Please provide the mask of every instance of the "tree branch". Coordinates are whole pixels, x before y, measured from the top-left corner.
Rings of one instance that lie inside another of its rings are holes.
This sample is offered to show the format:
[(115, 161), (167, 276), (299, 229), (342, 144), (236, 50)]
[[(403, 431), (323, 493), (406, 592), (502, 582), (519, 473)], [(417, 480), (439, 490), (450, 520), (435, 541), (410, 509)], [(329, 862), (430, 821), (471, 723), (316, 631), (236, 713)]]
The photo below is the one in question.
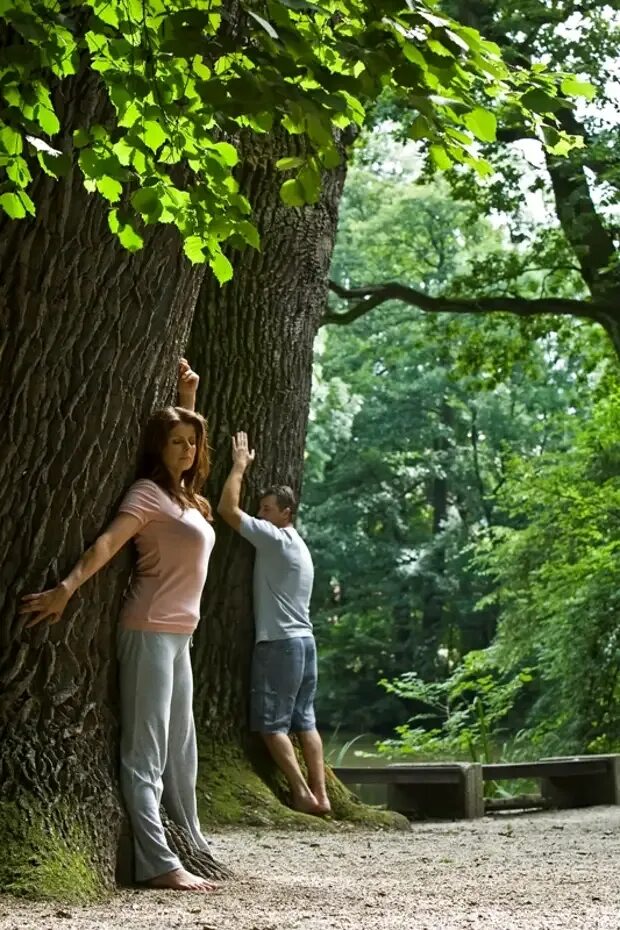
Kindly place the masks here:
[(550, 314), (590, 319), (600, 323), (608, 316), (617, 316), (617, 308), (612, 302), (590, 301), (562, 298), (546, 298), (532, 299), (503, 296), (472, 298), (462, 298), (446, 296), (434, 297), (406, 285), (394, 282), (348, 289), (331, 280), (329, 287), (339, 298), (356, 301), (348, 311), (338, 312), (327, 309), (322, 319), (322, 325), (329, 324), (347, 325), (389, 300), (396, 300), (417, 307), (425, 312), (473, 314), (490, 313), (510, 313), (523, 317)]

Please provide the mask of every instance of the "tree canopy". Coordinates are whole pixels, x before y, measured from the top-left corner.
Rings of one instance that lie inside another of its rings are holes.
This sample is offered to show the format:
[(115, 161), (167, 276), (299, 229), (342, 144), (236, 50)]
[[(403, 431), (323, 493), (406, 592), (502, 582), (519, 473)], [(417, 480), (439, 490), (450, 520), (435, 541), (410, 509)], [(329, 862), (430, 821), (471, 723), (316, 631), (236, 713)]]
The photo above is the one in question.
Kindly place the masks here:
[(267, 0), (263, 3), (228, 3), (217, 0), (100, 0), (60, 4), (55, 0), (2, 0), (0, 7), (0, 208), (13, 218), (23, 218), (37, 209), (29, 194), (34, 163), (56, 178), (78, 168), (88, 189), (109, 203), (109, 226), (128, 250), (141, 248), (144, 225), (158, 222), (176, 225), (190, 261), (208, 261), (221, 283), (233, 274), (223, 244), (259, 246), (259, 236), (250, 218), (251, 206), (234, 179), (239, 133), (267, 133), (276, 125), (310, 140), (307, 151), (281, 159), (283, 199), (293, 207), (317, 201), (322, 171), (339, 163), (339, 137), (362, 126), (368, 106), (390, 86), (413, 108), (405, 130), (415, 137), (428, 137), (431, 160), (442, 169), (459, 162), (484, 175), (491, 169), (479, 147), (496, 139), (498, 108), (516, 114), (529, 133), (543, 135), (550, 153), (562, 154), (583, 140), (565, 129), (557, 113), (571, 113), (567, 98), (589, 93), (588, 86), (562, 70), (555, 75), (539, 62), (531, 68), (503, 60), (499, 46), (483, 38), (475, 28), (421, 0), (364, 3), (353, 0)]
[[(540, 0), (521, 0), (515, 4), (492, 0), (472, 4), (450, 3), (446, 8), (496, 41), (506, 61), (515, 67), (569, 67), (596, 90), (596, 99), (570, 110), (560, 94), (553, 103), (556, 125), (543, 130), (547, 143), (554, 141), (559, 128), (578, 137), (582, 144), (559, 158), (563, 143), (544, 148), (511, 105), (498, 107), (499, 128), (495, 139), (482, 147), (493, 173), (481, 178), (467, 166), (448, 167), (445, 174), (457, 199), (471, 204), (472, 216), (504, 217), (514, 246), (508, 257), (500, 246), (493, 260), (493, 276), (474, 266), (469, 279), (430, 295), (415, 277), (358, 276), (343, 280), (333, 275), (332, 289), (338, 298), (347, 298), (345, 307), (337, 300), (325, 320), (346, 323), (391, 299), (434, 313), (511, 313), (522, 318), (550, 314), (594, 320), (604, 327), (620, 355), (618, 304), (620, 277), (617, 241), (618, 214), (617, 210), (619, 150), (618, 103), (614, 78), (620, 26), (617, 10), (611, 5), (580, 4), (568, 0), (550, 6)], [(405, 97), (392, 90), (375, 110), (376, 120), (392, 118), (396, 137), (407, 138), (412, 112)], [(526, 97), (534, 108), (544, 105), (544, 97), (536, 90)], [(531, 273), (536, 268), (540, 272), (535, 283)], [(421, 133), (421, 146), (431, 142)]]

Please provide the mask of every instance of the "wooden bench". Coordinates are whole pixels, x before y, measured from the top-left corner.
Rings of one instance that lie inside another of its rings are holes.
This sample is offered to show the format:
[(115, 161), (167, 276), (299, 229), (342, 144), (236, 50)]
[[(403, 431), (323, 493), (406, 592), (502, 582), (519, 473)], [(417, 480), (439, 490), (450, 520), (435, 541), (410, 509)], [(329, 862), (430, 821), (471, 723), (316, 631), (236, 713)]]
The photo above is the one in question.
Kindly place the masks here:
[(567, 808), (601, 805), (620, 805), (620, 755), (591, 755), (584, 756), (548, 758), (533, 762), (486, 764), (482, 766), (482, 781), (497, 781), (509, 779), (534, 779), (540, 782), (542, 807)]
[(347, 785), (382, 784), (387, 786), (387, 807), (411, 818), (423, 818), (428, 817), (473, 819), (484, 815), (482, 774), (480, 765), (468, 763), (416, 763), (412, 764), (394, 764), (372, 768), (350, 767), (337, 767), (333, 770), (335, 775)]
[[(379, 784), (387, 786), (387, 807), (411, 818), (439, 817), (472, 819), (483, 816), (485, 809), (562, 808), (620, 804), (620, 755), (585, 756), (549, 758), (534, 762), (486, 764), (468, 763), (429, 763), (395, 764), (377, 767), (335, 767), (334, 774), (347, 785)], [(540, 794), (498, 799), (484, 799), (484, 782), (535, 778), (540, 784)]]

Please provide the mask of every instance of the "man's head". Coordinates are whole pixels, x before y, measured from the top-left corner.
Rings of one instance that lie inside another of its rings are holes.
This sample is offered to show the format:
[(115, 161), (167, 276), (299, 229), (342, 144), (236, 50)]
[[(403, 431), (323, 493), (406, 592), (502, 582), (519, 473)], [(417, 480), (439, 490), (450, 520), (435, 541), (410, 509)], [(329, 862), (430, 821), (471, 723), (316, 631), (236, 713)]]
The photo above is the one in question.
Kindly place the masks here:
[(277, 527), (283, 528), (292, 524), (297, 508), (297, 504), (294, 493), (290, 487), (283, 485), (274, 485), (261, 492), (258, 514), (259, 519), (265, 519)]

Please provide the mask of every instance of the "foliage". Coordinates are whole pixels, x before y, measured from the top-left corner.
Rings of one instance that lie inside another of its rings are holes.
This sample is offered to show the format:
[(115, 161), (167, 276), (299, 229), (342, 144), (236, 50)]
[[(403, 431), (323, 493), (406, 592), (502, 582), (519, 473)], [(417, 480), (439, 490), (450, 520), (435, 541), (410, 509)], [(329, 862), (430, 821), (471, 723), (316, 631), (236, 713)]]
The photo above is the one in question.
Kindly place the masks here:
[(617, 383), (608, 395), (600, 397), (588, 422), (574, 424), (575, 441), (561, 453), (549, 451), (537, 460), (516, 460), (502, 494), (512, 524), (496, 529), (479, 545), (478, 561), (497, 586), (491, 597), (501, 610), (497, 641), (497, 657), (505, 669), (517, 670), (525, 665), (534, 666), (541, 681), (541, 693), (527, 717), (533, 740), (549, 749), (561, 747), (565, 751), (605, 751), (620, 746), (620, 647), (618, 550), (620, 535), (620, 390)]
[(494, 748), (501, 745), (508, 733), (506, 725), (523, 688), (533, 680), (530, 670), (524, 669), (513, 675), (506, 675), (498, 663), (493, 648), (469, 652), (449, 677), (442, 681), (424, 682), (412, 671), (391, 682), (384, 680), (379, 683), (389, 692), (424, 708), (405, 724), (396, 727), (397, 738), (386, 740), (379, 744), (379, 751), (390, 756), (444, 756), (454, 758), (468, 757), (473, 761), (494, 762)]
[[(530, 70), (506, 66), (495, 44), (483, 40), (477, 30), (441, 15), (429, 1), (362, 3), (357, 0), (268, 0), (234, 5), (215, 0), (96, 0), (59, 4), (54, 0), (0, 0), (0, 209), (16, 220), (33, 213), (33, 165), (55, 178), (68, 175), (76, 164), (87, 188), (109, 203), (109, 227), (127, 249), (140, 249), (145, 224), (174, 223), (182, 236), (186, 255), (194, 262), (208, 261), (221, 282), (233, 273), (222, 244), (258, 246), (258, 235), (248, 218), (251, 210), (234, 177), (240, 132), (265, 134), (275, 125), (309, 140), (309, 147), (281, 160), (283, 200), (295, 207), (317, 200), (322, 171), (339, 163), (339, 133), (363, 124), (366, 106), (389, 85), (399, 89), (417, 110), (409, 133), (429, 139), (431, 156), (439, 168), (462, 162), (481, 172), (488, 170), (474, 143), (494, 139), (496, 120), (493, 109), (498, 100), (515, 108), (532, 131), (553, 127), (566, 97), (589, 92), (568, 74), (550, 75), (543, 66)], [(554, 149), (580, 143), (558, 128), (551, 144)]]
[[(314, 614), (321, 652), (320, 722), (350, 731), (387, 732), (411, 712), (400, 693), (383, 691), (376, 683), (412, 671), (425, 681), (444, 681), (467, 652), (485, 648), (493, 639), (498, 608), (493, 602), (477, 613), (475, 604), (493, 589), (493, 581), (470, 561), (473, 552), (490, 527), (506, 523), (500, 495), (513, 458), (539, 456), (544, 448), (566, 447), (565, 411), (577, 407), (601, 361), (601, 339), (594, 328), (568, 323), (549, 336), (547, 320), (541, 329), (510, 318), (430, 317), (392, 302), (347, 327), (327, 327), (318, 342), (313, 409), (308, 435), (302, 521), (316, 560)], [(445, 184), (418, 185), (420, 160), (375, 138), (348, 176), (333, 269), (342, 281), (364, 269), (370, 274), (412, 274), (431, 293), (458, 279), (465, 281), (471, 263), (495, 271), (489, 259), (502, 244), (502, 233), (485, 222), (469, 223), (467, 207), (451, 200)]]

